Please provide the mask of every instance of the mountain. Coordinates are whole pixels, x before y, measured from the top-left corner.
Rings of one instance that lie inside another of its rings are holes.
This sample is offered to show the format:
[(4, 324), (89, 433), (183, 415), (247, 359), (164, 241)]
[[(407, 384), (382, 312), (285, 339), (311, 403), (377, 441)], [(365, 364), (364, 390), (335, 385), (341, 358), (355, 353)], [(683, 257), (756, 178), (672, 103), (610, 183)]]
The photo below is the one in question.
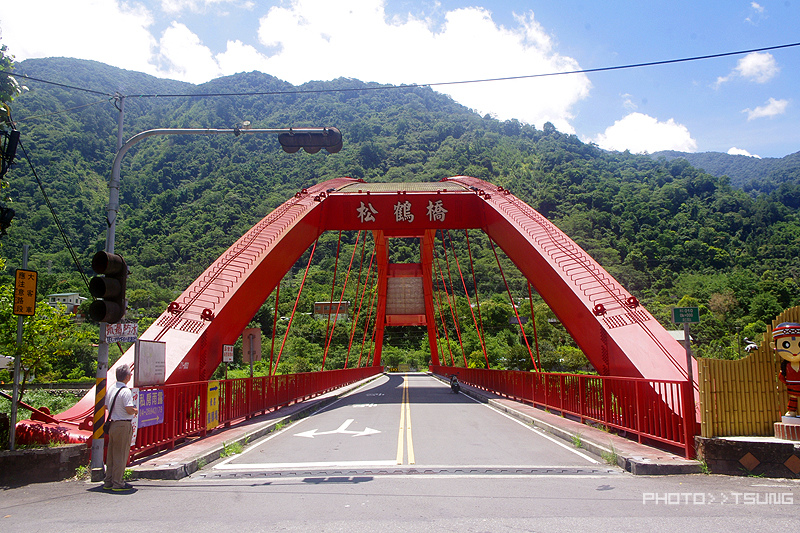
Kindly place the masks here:
[(759, 192), (768, 193), (777, 189), (782, 183), (800, 183), (800, 151), (781, 158), (761, 158), (715, 152), (692, 153), (672, 151), (661, 151), (653, 153), (651, 157), (657, 159), (662, 157), (669, 161), (679, 158), (685, 159), (692, 165), (718, 177), (725, 176), (729, 177), (731, 185), (742, 189), (748, 192)]
[[(121, 162), (121, 208), (115, 246), (132, 268), (127, 292), (133, 314), (145, 328), (206, 266), (255, 223), (302, 188), (334, 177), (349, 176), (373, 182), (434, 181), (456, 175), (472, 175), (508, 189), (558, 225), (669, 326), (669, 310), (686, 296), (703, 308), (703, 322), (693, 334), (701, 341), (700, 354), (732, 354), (731, 332), (741, 331), (753, 338), (781, 309), (800, 303), (796, 254), (800, 241), (800, 188), (792, 172), (799, 154), (785, 158), (761, 179), (777, 186), (745, 190), (686, 157), (664, 153), (657, 157), (605, 151), (545, 124), (542, 130), (515, 120), (501, 121), (479, 114), (428, 88), (393, 87), (344, 78), (295, 86), (262, 72), (241, 73), (198, 85), (160, 79), (89, 61), (57, 58), (26, 60), (14, 72), (61, 85), (21, 78), (29, 90), (14, 100), (11, 108), (23, 141), (5, 191), (18, 215), (1, 244), (8, 274), (20, 265), (22, 244), (31, 244), (30, 267), (39, 271), (40, 294), (77, 290), (88, 296), (36, 180), (37, 175), (87, 275), (89, 258), (105, 244), (107, 181), (117, 145), (118, 106), (124, 101), (124, 139), (152, 128), (230, 128), (246, 120), (255, 128), (335, 126), (343, 132), (344, 148), (336, 154), (283, 153), (275, 136), (158, 136), (137, 143)], [(324, 234), (299, 305), (307, 312), (313, 301), (329, 299), (338, 237)], [(484, 236), (476, 235), (473, 247), (482, 300), (508, 303), (492, 250)], [(527, 283), (503, 257), (513, 294), (527, 297)], [(520, 341), (500, 318), (493, 346), (508, 347)], [(399, 242), (393, 252), (395, 261), (413, 260), (418, 254), (413, 243)], [(305, 264), (299, 264), (286, 278), (297, 287)], [(551, 352), (570, 340), (552, 331)], [(266, 311), (256, 318), (270, 331), (271, 314)], [(353, 247), (355, 236), (345, 233), (342, 248)], [(770, 163), (743, 158), (738, 167)], [(281, 301), (281, 313), (291, 313), (291, 303)], [(467, 254), (465, 243), (455, 242), (459, 254)]]

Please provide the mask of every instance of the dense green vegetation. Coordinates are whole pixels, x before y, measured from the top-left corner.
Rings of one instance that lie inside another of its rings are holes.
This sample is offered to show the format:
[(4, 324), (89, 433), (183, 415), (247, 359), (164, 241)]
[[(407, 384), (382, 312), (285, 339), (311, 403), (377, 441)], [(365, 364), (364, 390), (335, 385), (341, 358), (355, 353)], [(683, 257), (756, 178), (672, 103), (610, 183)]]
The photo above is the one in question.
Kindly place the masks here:
[[(797, 252), (800, 242), (800, 183), (794, 174), (775, 187), (745, 191), (686, 162), (606, 151), (555, 130), (480, 116), (428, 88), (391, 88), (344, 79), (295, 86), (261, 73), (238, 74), (197, 86), (154, 78), (87, 61), (48, 58), (17, 64), (16, 73), (107, 93), (125, 93), (125, 137), (156, 127), (228, 128), (248, 119), (254, 127), (336, 126), (344, 133), (344, 148), (339, 154), (285, 154), (273, 136), (154, 137), (136, 145), (122, 161), (121, 213), (115, 249), (130, 263), (129, 314), (143, 329), (222, 252), (256, 222), (303, 187), (334, 177), (350, 176), (371, 181), (433, 181), (456, 175), (471, 175), (505, 187), (558, 225), (636, 296), (670, 330), (670, 307), (695, 303), (701, 307), (702, 321), (693, 331), (700, 356), (734, 358), (741, 354), (740, 337), (756, 339), (779, 311), (799, 303)], [(12, 102), (24, 149), (7, 179), (17, 217), (1, 245), (7, 268), (1, 281), (7, 285), (20, 262), (22, 243), (31, 243), (30, 267), (39, 271), (39, 294), (73, 291), (89, 294), (70, 258), (24, 154), (29, 157), (88, 276), (89, 257), (104, 244), (108, 177), (116, 148), (117, 110), (111, 97), (25, 80), (29, 90)], [(493, 368), (530, 368), (530, 360), (517, 326), (509, 325), (512, 310), (488, 240), (470, 232), (489, 361)], [(309, 317), (313, 302), (330, 299), (338, 234), (322, 235), (281, 361), (281, 372), (320, 369), (327, 324)], [(539, 348), (545, 369), (574, 371), (586, 368), (586, 361), (547, 306), (534, 294)], [(428, 360), (426, 332), (421, 328), (389, 328), (383, 363), (423, 366)], [(305, 253), (284, 280), (278, 315), (289, 317), (309, 253)], [(342, 367), (347, 357), (348, 323), (336, 327), (325, 368)], [(461, 332), (468, 364), (486, 364), (471, 318)], [(515, 301), (527, 298), (527, 283), (504, 256), (500, 257)], [(271, 296), (252, 323), (263, 328), (268, 349), (274, 301)], [(338, 270), (337, 294), (356, 235), (345, 232)], [(392, 248), (394, 262), (418, 258), (417, 244), (402, 241)], [(458, 257), (468, 260), (465, 240), (462, 233), (452, 235)], [(54, 379), (70, 376), (53, 362), (41, 372)], [(463, 361), (455, 330), (448, 331), (455, 361)], [(462, 289), (456, 303), (458, 316), (470, 316)], [(281, 343), (287, 322), (280, 320), (275, 343)], [(255, 96), (202, 96), (221, 93), (260, 93)], [(344, 299), (358, 300), (351, 285)], [(138, 95), (191, 95), (178, 97), (134, 97)], [(526, 300), (520, 314), (531, 316)], [(532, 340), (532, 322), (525, 327)]]
[(762, 158), (716, 152), (690, 153), (671, 151), (663, 151), (652, 154), (653, 159), (664, 158), (671, 160), (678, 158), (686, 159), (692, 165), (716, 176), (727, 176), (734, 187), (741, 188), (755, 195), (762, 193), (769, 193), (781, 187), (786, 191), (796, 191), (797, 183), (800, 178), (800, 151), (781, 158)]

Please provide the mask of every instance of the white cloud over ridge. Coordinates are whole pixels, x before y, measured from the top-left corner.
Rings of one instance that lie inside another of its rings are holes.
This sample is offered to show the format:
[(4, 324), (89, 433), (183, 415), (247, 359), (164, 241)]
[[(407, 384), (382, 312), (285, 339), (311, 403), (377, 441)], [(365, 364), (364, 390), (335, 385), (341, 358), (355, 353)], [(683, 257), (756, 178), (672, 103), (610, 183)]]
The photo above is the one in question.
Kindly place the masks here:
[(688, 152), (695, 152), (697, 148), (697, 143), (685, 126), (676, 122), (671, 118), (665, 122), (660, 122), (655, 118), (645, 114), (634, 112), (617, 121), (603, 132), (591, 140), (605, 150), (620, 151), (629, 150), (634, 153), (649, 153), (664, 150), (672, 150)]
[(739, 155), (761, 159), (761, 156), (749, 153), (747, 150), (742, 149), (735, 147), (731, 147), (727, 152), (727, 154), (732, 155)]
[(154, 21), (152, 14), (139, 3), (120, 3), (110, 0), (85, 0), (78, 9), (73, 3), (56, 0), (27, 0), (23, 2), (6, 2), (0, 14), (4, 44), (14, 43), (9, 47), (18, 61), (31, 57), (69, 57), (93, 60), (142, 72), (153, 73), (152, 61), (157, 42), (149, 30)]
[[(311, 80), (331, 79), (339, 76), (395, 84), (448, 82), (469, 79), (491, 79), (521, 74), (536, 74), (580, 69), (577, 62), (553, 51), (550, 37), (530, 13), (516, 18), (517, 27), (507, 28), (496, 24), (487, 10), (480, 8), (462, 8), (447, 12), (440, 28), (433, 28), (430, 21), (409, 16), (404, 20), (388, 20), (382, 2), (347, 1), (334, 4), (326, 0), (295, 0), (287, 7), (274, 7), (260, 20), (259, 37), (261, 44), (276, 51), (265, 57), (259, 69), (296, 84)], [(572, 133), (572, 106), (589, 95), (590, 83), (584, 74), (548, 78), (473, 84), (436, 85), (433, 89), (448, 94), (467, 107), (504, 119), (516, 118), (540, 127), (549, 120), (561, 131)]]
[[(18, 60), (59, 55), (93, 60), (157, 76), (197, 83), (240, 72), (258, 70), (295, 84), (344, 77), (395, 84), (421, 84), (488, 79), (578, 70), (578, 62), (555, 51), (550, 35), (530, 12), (517, 16), (508, 27), (493, 21), (491, 12), (478, 6), (447, 11), (440, 24), (410, 14), (400, 17), (387, 15), (383, 0), (289, 0), (265, 11), (249, 0), (163, 0), (153, 2), (152, 12), (137, 1), (81, 0), (81, 10), (62, 0), (28, 0), (12, 3), (0, 14), (4, 43), (11, 43)], [(466, 84), (435, 84), (432, 89), (449, 95), (464, 106), (503, 120), (514, 118), (540, 127), (550, 121), (562, 132), (573, 133), (574, 105), (588, 97), (591, 86), (587, 75), (574, 75)], [(212, 49), (181, 15), (212, 9), (243, 8), (259, 19), (257, 35), (230, 35), (224, 50)], [(64, 28), (75, 28), (68, 38), (61, 37)], [(30, 33), (31, 26), (42, 29), (35, 38)], [(155, 30), (155, 15), (161, 17), (159, 30)]]

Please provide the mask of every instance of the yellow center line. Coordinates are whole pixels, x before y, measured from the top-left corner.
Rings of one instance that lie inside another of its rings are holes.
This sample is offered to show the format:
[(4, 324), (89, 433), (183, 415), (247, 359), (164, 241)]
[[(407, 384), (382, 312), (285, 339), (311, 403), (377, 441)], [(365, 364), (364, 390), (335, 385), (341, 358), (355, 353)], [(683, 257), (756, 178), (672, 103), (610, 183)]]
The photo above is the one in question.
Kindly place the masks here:
[(406, 387), (405, 385), (406, 395), (406, 428), (408, 464), (411, 465), (415, 464), (415, 460), (412, 439), (411, 413), (410, 410), (410, 400), (408, 390), (408, 383), (406, 380)]
[(402, 394), (401, 407), (401, 411), (400, 424), (398, 438), (397, 456), (396, 461), (398, 465), (403, 464), (404, 452), (404, 444), (405, 414), (406, 386), (405, 380)]
[(410, 405), (408, 387), (408, 378), (404, 375), (404, 381), (401, 405), (401, 411), (400, 424), (398, 438), (398, 444), (396, 461), (398, 465), (403, 464), (404, 454), (404, 432), (408, 450), (408, 464), (415, 464), (412, 439), (411, 428)]

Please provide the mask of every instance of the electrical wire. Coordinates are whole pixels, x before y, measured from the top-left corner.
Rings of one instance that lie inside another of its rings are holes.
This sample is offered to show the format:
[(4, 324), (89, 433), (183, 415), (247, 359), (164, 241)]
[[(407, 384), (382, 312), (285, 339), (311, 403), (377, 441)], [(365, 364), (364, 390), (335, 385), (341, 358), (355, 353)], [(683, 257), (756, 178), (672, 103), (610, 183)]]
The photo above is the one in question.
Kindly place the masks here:
[(110, 99), (105, 98), (103, 99), (94, 101), (87, 104), (82, 105), (62, 110), (62, 111), (41, 114), (39, 115), (34, 115), (15, 120), (14, 123), (16, 124), (27, 121), (37, 119), (58, 115), (69, 113), (74, 111), (95, 105), (99, 103), (108, 102)]
[[(791, 48), (800, 46), (800, 42), (741, 50), (680, 58), (593, 68), (501, 77), (427, 83), (344, 88), (308, 89), (247, 92), (215, 93), (155, 94), (139, 94), (122, 96), (128, 98), (195, 98), (218, 97), (247, 96), (263, 96), (338, 93), (352, 91), (366, 91), (403, 89), (494, 82), (541, 78), (567, 75), (596, 73), (655, 66), (659, 66), (712, 59)], [(95, 94), (113, 97), (117, 95), (36, 78), (20, 74), (13, 74), (9, 71), (0, 71), (4, 74), (30, 80)]]
[(0, 71), (0, 72), (9, 76), (17, 77), (29, 80), (43, 83), (69, 89), (76, 90), (88, 93), (112, 97), (112, 98), (116, 95), (112, 93), (107, 93), (82, 87), (79, 87), (62, 83), (37, 78), (17, 73), (13, 73), (10, 71)]
[(89, 281), (79, 260), (49, 199), (42, 182), (37, 173), (25, 149), (21, 139), (19, 141), (19, 147), (22, 151), (25, 158), (38, 184), (44, 198), (46, 204), (52, 215), (58, 229), (82, 279), (88, 291), (91, 293), (89, 289)]

